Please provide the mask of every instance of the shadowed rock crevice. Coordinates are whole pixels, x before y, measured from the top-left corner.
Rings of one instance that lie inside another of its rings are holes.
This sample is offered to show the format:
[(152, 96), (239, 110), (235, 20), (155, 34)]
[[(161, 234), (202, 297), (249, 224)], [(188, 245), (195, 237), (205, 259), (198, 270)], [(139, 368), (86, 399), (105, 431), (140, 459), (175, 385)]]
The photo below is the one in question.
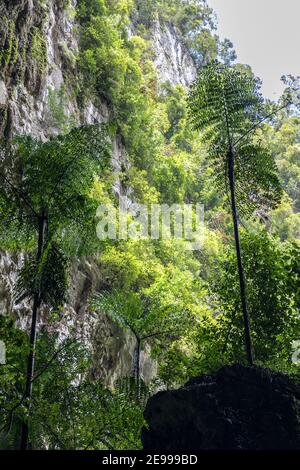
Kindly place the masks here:
[(149, 399), (145, 412), (145, 417), (150, 429), (144, 429), (142, 437), (144, 450), (182, 450), (186, 451), (208, 449), (300, 449), (300, 387), (296, 385), (285, 375), (257, 367), (247, 367), (240, 364), (221, 368), (215, 375), (198, 377), (189, 381), (185, 386), (177, 390), (160, 392)]

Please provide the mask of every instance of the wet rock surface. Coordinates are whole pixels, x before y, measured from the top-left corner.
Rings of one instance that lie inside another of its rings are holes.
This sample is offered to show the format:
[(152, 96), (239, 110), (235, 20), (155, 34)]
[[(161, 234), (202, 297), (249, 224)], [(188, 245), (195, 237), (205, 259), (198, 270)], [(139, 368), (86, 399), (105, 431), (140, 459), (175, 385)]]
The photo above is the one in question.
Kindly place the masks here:
[(191, 380), (183, 387), (177, 390), (160, 392), (149, 399), (145, 412), (145, 417), (150, 429), (144, 429), (142, 436), (144, 450), (172, 450), (181, 451), (212, 449), (300, 449), (300, 387), (292, 382), (286, 375), (257, 367), (248, 367), (240, 365), (234, 365), (221, 368), (216, 374), (209, 376), (201, 376)]

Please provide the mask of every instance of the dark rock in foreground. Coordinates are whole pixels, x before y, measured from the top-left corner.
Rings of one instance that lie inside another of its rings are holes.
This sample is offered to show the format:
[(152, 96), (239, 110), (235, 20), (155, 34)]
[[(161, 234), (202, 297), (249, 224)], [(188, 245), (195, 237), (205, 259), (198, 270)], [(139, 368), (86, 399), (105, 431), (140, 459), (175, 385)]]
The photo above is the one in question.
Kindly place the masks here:
[(191, 380), (183, 387), (177, 390), (161, 392), (150, 398), (146, 406), (145, 417), (150, 429), (143, 429), (142, 438), (144, 449), (148, 451), (159, 450), (164, 451), (169, 450), (184, 451), (208, 449), (300, 449), (300, 387), (292, 383), (288, 376), (257, 367), (248, 367), (240, 365), (234, 365), (221, 368), (215, 375), (199, 377)]

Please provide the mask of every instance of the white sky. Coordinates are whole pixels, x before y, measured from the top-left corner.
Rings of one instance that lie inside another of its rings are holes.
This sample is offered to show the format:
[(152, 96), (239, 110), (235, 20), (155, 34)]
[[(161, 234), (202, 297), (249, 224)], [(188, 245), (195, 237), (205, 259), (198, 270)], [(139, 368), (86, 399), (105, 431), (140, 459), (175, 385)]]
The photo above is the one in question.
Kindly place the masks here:
[(279, 78), (285, 74), (300, 75), (300, 0), (207, 0), (208, 4), (215, 10), (218, 18), (218, 33), (221, 38), (228, 37), (233, 43), (238, 56), (237, 61), (241, 63), (246, 63), (251, 66), (255, 74), (263, 80), (262, 92), (267, 97), (274, 100), (280, 97), (283, 87)]

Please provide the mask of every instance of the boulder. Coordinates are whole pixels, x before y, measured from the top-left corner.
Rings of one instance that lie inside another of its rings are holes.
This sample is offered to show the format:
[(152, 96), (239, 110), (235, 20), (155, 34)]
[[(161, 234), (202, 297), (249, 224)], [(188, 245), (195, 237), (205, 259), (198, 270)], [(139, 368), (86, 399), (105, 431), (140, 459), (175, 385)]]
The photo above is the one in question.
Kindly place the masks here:
[(143, 450), (150, 451), (156, 450), (165, 451), (169, 450), (184, 451), (231, 449), (300, 449), (300, 387), (292, 382), (286, 375), (257, 367), (249, 367), (241, 365), (233, 365), (221, 368), (216, 374), (208, 376), (202, 376), (192, 379), (184, 386), (176, 390), (159, 392), (149, 399), (145, 411), (145, 418), (148, 424), (148, 429), (144, 428), (142, 434)]

